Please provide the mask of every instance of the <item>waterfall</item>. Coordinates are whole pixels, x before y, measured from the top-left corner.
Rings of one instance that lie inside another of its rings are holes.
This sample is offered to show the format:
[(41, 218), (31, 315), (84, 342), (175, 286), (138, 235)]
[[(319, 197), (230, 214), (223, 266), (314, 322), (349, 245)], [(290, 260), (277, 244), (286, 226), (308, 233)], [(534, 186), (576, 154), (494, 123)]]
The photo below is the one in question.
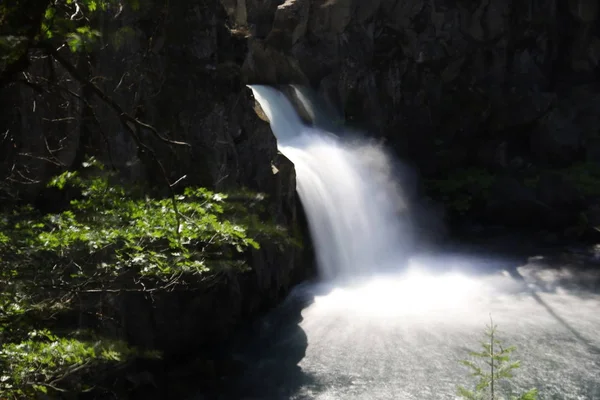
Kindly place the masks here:
[[(315, 107), (303, 91), (295, 87), (287, 94), (273, 87), (260, 85), (251, 85), (254, 96), (268, 119), (272, 130), (277, 140), (279, 149), (295, 166), (297, 178), (297, 191), (304, 207), (315, 249), (319, 271), (323, 278), (328, 279), (370, 274), (399, 267), (403, 264), (411, 241), (408, 225), (400, 218), (406, 212), (401, 189), (394, 177), (391, 159), (381, 146), (364, 141), (342, 138), (322, 128), (328, 124), (322, 109)], [(307, 125), (297, 112), (296, 106), (302, 106), (313, 120), (313, 125)], [(290, 100), (290, 96), (296, 96), (295, 103)]]

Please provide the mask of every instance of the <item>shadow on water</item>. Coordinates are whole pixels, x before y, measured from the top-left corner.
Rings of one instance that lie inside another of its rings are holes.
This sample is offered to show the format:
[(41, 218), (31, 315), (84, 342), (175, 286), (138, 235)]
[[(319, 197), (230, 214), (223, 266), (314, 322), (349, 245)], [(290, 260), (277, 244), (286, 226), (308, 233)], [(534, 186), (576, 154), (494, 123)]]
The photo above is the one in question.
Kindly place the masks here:
[[(522, 285), (523, 292), (530, 296), (542, 307), (562, 326), (572, 334), (573, 338), (586, 347), (591, 354), (600, 354), (600, 348), (595, 345), (575, 328), (541, 297), (539, 293), (556, 293), (559, 289), (567, 289), (572, 294), (581, 298), (588, 298), (600, 292), (600, 249), (596, 247), (544, 246), (526, 241), (516, 244), (514, 240), (506, 241), (498, 240), (493, 247), (487, 244), (482, 247), (472, 246), (468, 252), (472, 254), (485, 254), (487, 262), (481, 260), (472, 264), (476, 267), (469, 272), (473, 274), (485, 275), (498, 269), (502, 269), (514, 280)], [(551, 274), (553, 279), (546, 279)]]
[(301, 311), (313, 303), (315, 295), (326, 294), (328, 289), (316, 290), (313, 284), (305, 283), (296, 287), (281, 305), (253, 324), (239, 333), (239, 338), (233, 350), (234, 357), (245, 365), (243, 374), (224, 383), (220, 395), (211, 398), (222, 400), (274, 400), (295, 398), (304, 399), (297, 394), (301, 388), (311, 387), (317, 390), (319, 385), (317, 376), (302, 371), (299, 365), (300, 361), (304, 358), (309, 344), (307, 335), (300, 325), (303, 320)]
[[(529, 284), (530, 282), (518, 267), (507, 270), (507, 271), (513, 279), (526, 285), (528, 294), (541, 306), (561, 325), (571, 333), (576, 340), (586, 347), (590, 353), (596, 354), (600, 355), (600, 348), (592, 344), (591, 340), (590, 340), (585, 337), (566, 320), (550, 305), (537, 293), (541, 291), (554, 291), (553, 289), (546, 287), (545, 289)], [(559, 267), (563, 267), (562, 258), (554, 256), (546, 258), (544, 264), (548, 267), (552, 267), (553, 264)], [(584, 291), (580, 291), (579, 294), (582, 297), (588, 297), (585, 295), (597, 291), (595, 287), (589, 287), (590, 292)], [(593, 285), (596, 286), (597, 282)], [(581, 286), (578, 285), (580, 290)]]

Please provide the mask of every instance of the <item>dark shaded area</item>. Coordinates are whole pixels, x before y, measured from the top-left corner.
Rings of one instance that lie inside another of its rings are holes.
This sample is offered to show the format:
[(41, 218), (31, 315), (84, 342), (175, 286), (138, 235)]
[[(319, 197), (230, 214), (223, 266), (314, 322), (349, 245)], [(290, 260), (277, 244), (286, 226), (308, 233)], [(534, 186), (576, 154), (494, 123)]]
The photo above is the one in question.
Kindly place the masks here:
[[(67, 169), (76, 170), (87, 156), (93, 156), (115, 171), (124, 184), (138, 187), (142, 193), (170, 196), (171, 191), (180, 192), (186, 186), (199, 185), (223, 192), (247, 190), (265, 195), (263, 216), (301, 242), (309, 243), (295, 190), (295, 175), (292, 164), (277, 153), (276, 143), (267, 125), (256, 117), (251, 100), (244, 90), (240, 69), (248, 50), (247, 38), (229, 28), (223, 6), (216, 0), (200, 0), (174, 6), (161, 1), (146, 2), (136, 9), (127, 5), (117, 14), (115, 8), (89, 23), (103, 35), (90, 54), (72, 53), (61, 43), (45, 43), (45, 47), (28, 42), (17, 69), (0, 61), (0, 208), (5, 211), (29, 202), (43, 212), (58, 212), (78, 194), (44, 187), (51, 177)], [(250, 272), (224, 274), (209, 285), (200, 282), (192, 287), (168, 293), (110, 292), (85, 295), (69, 314), (61, 317), (60, 323), (74, 329), (93, 328), (98, 334), (125, 340), (130, 345), (164, 352), (163, 362), (138, 360), (117, 371), (97, 372), (105, 387), (87, 396), (105, 394), (109, 398), (126, 393), (133, 398), (166, 398), (185, 394), (190, 364), (204, 369), (203, 380), (193, 384), (211, 388), (231, 367), (222, 350), (236, 329), (281, 303), (293, 285), (313, 276), (310, 244), (305, 253), (302, 247), (262, 243), (261, 249), (246, 254)], [(38, 30), (48, 1), (20, 1), (12, 5), (0, 5), (1, 41), (7, 35), (32, 26)], [(152, 128), (123, 124), (124, 113)], [(160, 140), (158, 136), (190, 144), (177, 146)]]
[(243, 373), (236, 379), (230, 380), (227, 384), (214, 398), (231, 400), (245, 398), (268, 399), (286, 399), (297, 393), (301, 388), (316, 385), (317, 377), (305, 374), (297, 364), (304, 358), (308, 344), (308, 338), (300, 326), (302, 320), (301, 311), (312, 303), (314, 294), (309, 291), (303, 290), (303, 285), (296, 287), (283, 304), (245, 329), (238, 333), (238, 343), (234, 345), (233, 355), (242, 361), (245, 367)]

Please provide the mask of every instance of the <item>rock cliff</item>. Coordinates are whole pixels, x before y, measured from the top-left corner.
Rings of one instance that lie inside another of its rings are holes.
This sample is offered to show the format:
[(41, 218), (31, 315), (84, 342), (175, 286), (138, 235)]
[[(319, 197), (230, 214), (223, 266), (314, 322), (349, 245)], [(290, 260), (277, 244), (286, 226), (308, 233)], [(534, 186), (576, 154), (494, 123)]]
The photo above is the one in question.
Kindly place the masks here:
[(487, 222), (548, 229), (600, 222), (589, 212), (598, 195), (598, 134), (600, 130), (600, 103), (598, 77), (600, 57), (600, 26), (598, 22), (598, 2), (591, 0), (551, 0), (545, 1), (483, 0), (479, 1), (443, 0), (379, 0), (375, 1), (341, 0), (290, 0), (283, 2), (252, 0), (222, 0), (231, 25), (248, 32), (248, 51), (242, 66), (242, 78), (250, 82), (271, 83), (297, 82), (313, 86), (333, 105), (345, 113), (346, 120), (385, 140), (402, 158), (415, 164), (429, 185), (430, 193), (457, 214), (469, 214)]

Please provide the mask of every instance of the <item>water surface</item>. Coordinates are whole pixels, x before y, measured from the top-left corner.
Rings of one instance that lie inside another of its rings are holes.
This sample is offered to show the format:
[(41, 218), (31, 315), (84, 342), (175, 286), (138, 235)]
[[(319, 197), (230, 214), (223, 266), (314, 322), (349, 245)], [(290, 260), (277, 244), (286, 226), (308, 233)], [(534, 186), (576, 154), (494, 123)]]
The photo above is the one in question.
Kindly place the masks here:
[(306, 284), (298, 287), (283, 305), (261, 321), (250, 340), (237, 354), (250, 365), (229, 398), (268, 399), (456, 399), (456, 386), (472, 384), (467, 369), (456, 362), (466, 357), (470, 349), (476, 349), (491, 315), (498, 327), (500, 338), (517, 347), (514, 358), (523, 361), (510, 388), (517, 390), (538, 387), (541, 399), (569, 399), (592, 400), (600, 398), (600, 279), (597, 267), (580, 260), (567, 261), (563, 258), (532, 256), (520, 263), (500, 258), (468, 257), (454, 254), (418, 258), (410, 263), (412, 267), (397, 274), (388, 274), (352, 283)]

